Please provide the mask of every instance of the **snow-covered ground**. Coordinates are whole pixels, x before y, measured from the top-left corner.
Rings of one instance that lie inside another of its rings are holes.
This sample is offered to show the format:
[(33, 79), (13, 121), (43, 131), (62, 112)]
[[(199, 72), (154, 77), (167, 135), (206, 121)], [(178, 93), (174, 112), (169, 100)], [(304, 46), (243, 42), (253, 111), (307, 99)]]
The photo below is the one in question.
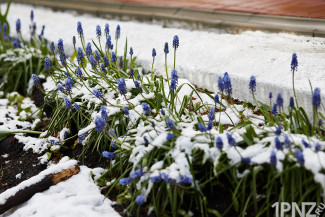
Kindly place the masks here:
[[(78, 174), (67, 180), (58, 184), (43, 192), (35, 194), (30, 200), (12, 209), (0, 216), (5, 217), (46, 217), (70, 217), (74, 216), (83, 217), (116, 217), (120, 216), (111, 206), (112, 202), (101, 194), (97, 186), (93, 181), (90, 175), (90, 170), (95, 174), (104, 169), (90, 169), (85, 166), (81, 166)], [(55, 170), (61, 167), (65, 168), (69, 164), (73, 163), (73, 161), (68, 161), (52, 167), (50, 170)], [(8, 190), (0, 195), (0, 203), (2, 202), (1, 198), (6, 197), (6, 192), (10, 190), (15, 190), (14, 188)], [(42, 172), (31, 181), (37, 180), (37, 177), (42, 175), (45, 172)], [(31, 180), (25, 180), (26, 184)]]
[(292, 74), (290, 70), (290, 65), (292, 53), (297, 52), (299, 65), (295, 76), (297, 93), (300, 105), (311, 110), (311, 94), (308, 79), (314, 87), (318, 87), (323, 90), (322, 95), (324, 99), (325, 81), (325, 39), (287, 34), (281, 34), (248, 31), (240, 34), (229, 34), (216, 31), (195, 31), (173, 28), (164, 28), (158, 24), (148, 24), (136, 22), (125, 22), (94, 17), (90, 15), (79, 15), (75, 12), (54, 12), (49, 9), (19, 4), (12, 4), (8, 18), (14, 32), (16, 19), (20, 18), (22, 23), (23, 35), (28, 34), (28, 27), (30, 23), (30, 10), (33, 9), (39, 33), (42, 25), (46, 25), (45, 32), (45, 37), (57, 43), (58, 39), (62, 38), (65, 43), (66, 50), (73, 50), (72, 37), (77, 35), (76, 27), (78, 21), (82, 21), (86, 42), (96, 38), (95, 27), (99, 24), (104, 30), (104, 24), (109, 22), (111, 35), (114, 36), (117, 24), (121, 25), (121, 38), (118, 43), (119, 55), (123, 51), (126, 36), (128, 40), (128, 46), (132, 46), (138, 62), (147, 69), (151, 69), (152, 58), (151, 53), (153, 47), (157, 50), (154, 69), (159, 73), (164, 74), (164, 57), (163, 48), (165, 42), (169, 42), (170, 50), (168, 57), (169, 68), (173, 62), (172, 37), (177, 34), (180, 38), (180, 46), (177, 52), (177, 62), (176, 67), (180, 76), (186, 78), (192, 83), (216, 92), (217, 88), (217, 78), (227, 71), (230, 75), (233, 83), (233, 97), (246, 101), (253, 101), (248, 89), (248, 82), (251, 75), (255, 75), (257, 79), (257, 99), (264, 102), (268, 102), (268, 94), (271, 90), (275, 96), (278, 92), (283, 92), (285, 104), (289, 104), (289, 97), (293, 95), (292, 88)]

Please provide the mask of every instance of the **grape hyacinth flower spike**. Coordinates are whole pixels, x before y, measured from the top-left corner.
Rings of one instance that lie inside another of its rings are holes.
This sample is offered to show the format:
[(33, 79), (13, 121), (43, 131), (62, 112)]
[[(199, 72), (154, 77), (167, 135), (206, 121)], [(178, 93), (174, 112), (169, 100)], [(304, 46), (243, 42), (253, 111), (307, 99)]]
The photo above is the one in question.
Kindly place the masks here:
[(289, 105), (292, 110), (294, 106), (294, 98), (292, 97), (290, 97), (290, 101)]
[(82, 38), (84, 33), (83, 32), (82, 23), (79, 21), (77, 24), (77, 32), (80, 37), (81, 38)]
[(276, 101), (277, 106), (278, 104), (279, 112), (281, 112), (281, 108), (283, 108), (283, 101), (282, 94), (280, 93), (278, 93)]
[(292, 77), (292, 81), (293, 87), (294, 97), (296, 101), (296, 105), (298, 109), (299, 107), (296, 94), (295, 89), (294, 74), (295, 71), (297, 71), (298, 63), (297, 57), (296, 53), (293, 53), (292, 56), (291, 65)]
[(203, 123), (199, 122), (198, 125), (199, 131), (202, 132), (206, 132), (207, 130), (207, 129), (204, 125)]
[(232, 95), (232, 87), (231, 80), (227, 72), (225, 72), (224, 75), (223, 79), (225, 92), (226, 92), (229, 97)]
[(277, 162), (276, 153), (273, 149), (270, 156), (270, 164), (275, 167), (276, 167)]
[(40, 81), (37, 75), (36, 74), (32, 74), (32, 78), (35, 85), (38, 86), (40, 85)]
[(83, 66), (84, 62), (84, 55), (83, 51), (81, 47), (80, 46), (77, 50), (77, 59), (79, 66)]
[(140, 206), (141, 206), (145, 203), (145, 199), (142, 195), (138, 195), (136, 198), (136, 203)]
[(21, 23), (20, 19), (17, 19), (16, 24), (16, 28), (17, 36), (21, 31)]
[(101, 132), (102, 132), (106, 125), (106, 121), (100, 116), (96, 116), (94, 123), (95, 121), (95, 127), (96, 131), (100, 133)]
[(313, 92), (312, 101), (312, 103), (314, 107), (316, 110), (316, 112), (318, 108), (319, 108), (321, 104), (321, 99), (320, 90), (319, 88), (315, 88)]
[(296, 149), (295, 152), (295, 156), (297, 160), (297, 161), (302, 167), (304, 165), (305, 159), (304, 161), (304, 156), (300, 149)]
[(76, 103), (74, 103), (74, 106), (76, 111), (80, 111), (80, 106)]
[(167, 117), (166, 122), (168, 126), (171, 130), (173, 129), (175, 125), (174, 124), (172, 121), (173, 120), (171, 120), (168, 118)]
[(255, 76), (252, 76), (250, 77), (249, 88), (253, 95), (254, 95), (254, 92), (256, 92), (256, 80)]
[(50, 49), (52, 53), (53, 55), (55, 51), (55, 45), (53, 41), (52, 41), (50, 45)]
[(72, 109), (72, 105), (70, 100), (66, 97), (64, 99), (65, 105), (67, 109)]
[(151, 110), (148, 104), (144, 102), (143, 101), (142, 106), (143, 110), (146, 115), (147, 113), (147, 115), (151, 113)]
[(117, 79), (118, 90), (120, 94), (125, 96), (126, 92), (126, 85), (124, 77), (123, 77), (119, 79)]
[(132, 63), (133, 49), (134, 48), (130, 47), (130, 52), (129, 50), (130, 58), (131, 63)]
[(93, 69), (95, 69), (97, 65), (97, 62), (94, 56), (91, 54), (89, 58), (90, 62), (91, 65)]
[(223, 142), (221, 138), (221, 137), (218, 136), (216, 140), (216, 147), (221, 151), (223, 148)]
[(49, 69), (53, 66), (52, 65), (51, 61), (47, 58), (44, 59), (44, 64), (45, 68)]
[(174, 55), (174, 70), (176, 66), (176, 51), (179, 46), (179, 39), (178, 35), (176, 35), (173, 37), (173, 41)]
[(92, 54), (92, 50), (91, 43), (88, 42), (86, 48), (86, 54), (88, 57)]
[(112, 52), (111, 56), (111, 60), (114, 64), (115, 63), (117, 62), (117, 58), (114, 52)]
[(105, 34), (106, 39), (107, 38), (109, 34), (109, 24), (107, 23), (106, 22), (104, 30)]
[(99, 90), (95, 89), (93, 89), (93, 94), (98, 98), (102, 100), (103, 99), (103, 95)]
[(34, 19), (34, 14), (33, 10), (31, 10), (30, 16), (32, 23)]
[(102, 154), (103, 158), (110, 159), (114, 159), (115, 158), (115, 154), (113, 152), (103, 151)]
[(100, 25), (97, 25), (96, 28), (96, 36), (100, 41), (100, 38), (102, 34)]

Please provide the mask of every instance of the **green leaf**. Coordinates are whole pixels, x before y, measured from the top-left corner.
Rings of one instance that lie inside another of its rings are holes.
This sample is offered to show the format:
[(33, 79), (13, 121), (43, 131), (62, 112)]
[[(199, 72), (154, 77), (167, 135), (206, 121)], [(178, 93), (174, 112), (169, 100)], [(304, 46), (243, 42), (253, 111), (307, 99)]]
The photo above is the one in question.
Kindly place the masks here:
[(217, 210), (213, 209), (208, 209), (208, 211), (207, 209), (208, 213), (213, 214), (213, 215), (218, 217), (222, 217), (222, 216)]

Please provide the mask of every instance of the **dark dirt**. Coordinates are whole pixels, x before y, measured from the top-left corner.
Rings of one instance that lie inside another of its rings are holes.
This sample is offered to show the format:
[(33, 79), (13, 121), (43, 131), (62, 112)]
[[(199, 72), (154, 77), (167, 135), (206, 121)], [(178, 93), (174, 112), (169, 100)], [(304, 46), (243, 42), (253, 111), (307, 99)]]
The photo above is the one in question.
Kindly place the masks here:
[[(46, 169), (46, 165), (39, 164), (39, 158), (42, 154), (35, 154), (32, 150), (24, 151), (23, 148), (23, 144), (18, 142), (13, 136), (10, 136), (0, 142), (0, 193), (1, 193), (8, 189), (17, 185), (21, 182), (30, 178), (31, 177), (36, 175), (43, 170)], [(21, 178), (17, 180), (16, 175), (21, 173)], [(7, 153), (8, 157), (2, 157)]]

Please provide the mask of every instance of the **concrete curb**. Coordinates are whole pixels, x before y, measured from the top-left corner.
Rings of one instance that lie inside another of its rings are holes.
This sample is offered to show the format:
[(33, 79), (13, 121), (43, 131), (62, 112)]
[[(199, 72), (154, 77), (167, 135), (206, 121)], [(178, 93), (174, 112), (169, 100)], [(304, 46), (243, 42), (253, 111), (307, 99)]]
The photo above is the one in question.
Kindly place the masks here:
[(49, 1), (51, 0), (16, 0), (15, 2), (49, 7), (55, 10), (74, 10), (80, 13), (89, 13), (101, 17), (126, 21), (131, 20), (136, 20), (144, 22), (151, 22), (155, 21), (162, 22), (164, 26), (173, 26), (177, 22), (181, 23), (183, 28), (197, 29), (208, 28), (221, 29), (229, 33), (237, 33), (248, 30), (260, 30), (272, 32), (280, 32), (293, 33), (303, 35), (319, 37), (325, 37), (325, 19), (322, 19), (269, 15), (227, 11), (191, 9), (142, 5), (113, 2), (96, 2), (69, 0)]

